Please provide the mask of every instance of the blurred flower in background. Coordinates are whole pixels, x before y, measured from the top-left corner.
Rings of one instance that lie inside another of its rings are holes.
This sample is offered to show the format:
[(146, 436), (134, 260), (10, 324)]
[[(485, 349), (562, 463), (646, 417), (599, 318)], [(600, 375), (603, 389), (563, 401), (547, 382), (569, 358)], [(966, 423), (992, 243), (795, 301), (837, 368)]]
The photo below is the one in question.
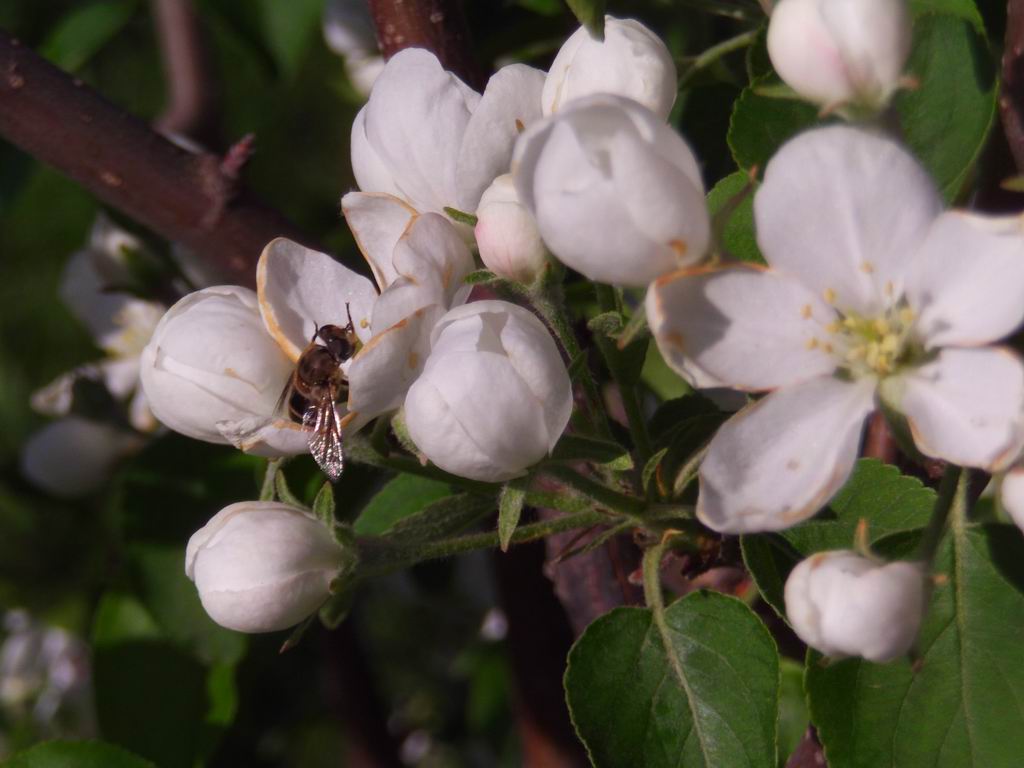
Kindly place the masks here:
[(7, 737), (15, 730), (32, 732), (41, 738), (88, 738), (96, 735), (95, 713), (93, 709), (88, 646), (80, 639), (65, 630), (39, 623), (26, 610), (8, 610), (2, 617), (3, 640), (0, 644), (0, 758), (5, 758)]
[(328, 0), (324, 8), (323, 23), (323, 35), (328, 48), (344, 58), (346, 72), (354, 89), (364, 97), (368, 97), (374, 82), (384, 67), (385, 62), (379, 51), (368, 3), (364, 0)]

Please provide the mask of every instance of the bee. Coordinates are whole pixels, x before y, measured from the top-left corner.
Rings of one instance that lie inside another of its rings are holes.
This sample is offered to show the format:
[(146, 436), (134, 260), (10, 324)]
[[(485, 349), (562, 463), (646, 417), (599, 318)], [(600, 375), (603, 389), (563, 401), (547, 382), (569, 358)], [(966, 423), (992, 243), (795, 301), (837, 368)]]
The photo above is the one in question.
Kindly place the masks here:
[(308, 441), (310, 452), (321, 469), (333, 483), (341, 476), (344, 462), (341, 423), (336, 404), (348, 396), (348, 381), (340, 366), (355, 354), (359, 342), (355, 332), (349, 308), (347, 304), (348, 324), (343, 327), (330, 324), (317, 327), (311, 340), (299, 357), (292, 375), (279, 400), (277, 411), (283, 413), (310, 430)]

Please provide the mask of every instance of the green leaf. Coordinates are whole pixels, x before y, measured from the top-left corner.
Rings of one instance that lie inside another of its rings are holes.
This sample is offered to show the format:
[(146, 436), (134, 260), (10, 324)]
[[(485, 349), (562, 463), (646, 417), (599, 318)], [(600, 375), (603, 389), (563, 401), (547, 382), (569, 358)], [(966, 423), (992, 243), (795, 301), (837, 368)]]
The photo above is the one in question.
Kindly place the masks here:
[(412, 543), (430, 541), (455, 535), (462, 532), (496, 508), (496, 500), (492, 497), (465, 493), (445, 497), (400, 520), (388, 529), (385, 534), (389, 539)]
[(234, 710), (233, 665), (217, 664), (207, 666), (174, 641), (154, 632), (153, 620), (145, 621), (145, 609), (129, 597), (117, 594), (104, 596), (93, 624), (93, 670), (97, 718), (102, 736), (160, 764), (161, 768), (190, 768), (210, 755)]
[(242, 659), (248, 643), (245, 635), (222, 628), (210, 619), (201, 605), (195, 586), (184, 573), (185, 552), (182, 546), (138, 543), (129, 547), (129, 568), (138, 595), (150, 614), (156, 621), (164, 637), (185, 649), (207, 664), (219, 663), (234, 664)]
[(856, 527), (861, 519), (867, 520), (869, 543), (874, 544), (894, 534), (919, 530), (928, 523), (935, 500), (935, 493), (915, 478), (903, 475), (897, 468), (874, 459), (859, 459), (850, 479), (831, 501), (826, 509), (812, 519), (778, 534), (744, 535), (741, 540), (744, 561), (762, 595), (780, 615), (784, 616), (783, 587), (790, 570), (802, 559), (816, 552), (852, 548)]
[(596, 768), (619, 768), (623, 766), (709, 768), (775, 768), (779, 666), (774, 641), (758, 618), (741, 601), (716, 593), (694, 592), (665, 609), (667, 632), (664, 640), (648, 608), (618, 608), (591, 623), (570, 651), (565, 678), (567, 700), (573, 722)]
[[(919, 87), (899, 92), (893, 102), (904, 140), (929, 171), (948, 200), (954, 200), (966, 182), (986, 140), (995, 115), (996, 83), (994, 70), (986, 39), (978, 24), (976, 9), (972, 14), (963, 0), (949, 0), (941, 5), (957, 8), (958, 14), (928, 13), (915, 18), (914, 43), (906, 70), (919, 79)], [(758, 79), (745, 89), (733, 108), (728, 138), (734, 158), (741, 169), (762, 168), (778, 148), (792, 136), (818, 122), (816, 107), (804, 103), (771, 97), (757, 91), (778, 82), (772, 74)]]
[(757, 92), (759, 88), (777, 82), (774, 75), (767, 75), (756, 80), (744, 90), (734, 104), (728, 132), (728, 142), (737, 165), (746, 171), (753, 168), (763, 171), (768, 161), (783, 143), (800, 131), (816, 122), (818, 111), (814, 106), (800, 101), (774, 98)]
[(592, 36), (599, 40), (604, 40), (604, 28), (605, 0), (566, 0), (569, 7), (581, 24), (587, 28)]
[(483, 269), (479, 269), (471, 272), (464, 277), (464, 284), (471, 285), (486, 284), (500, 280), (497, 275), (489, 270)]
[(725, 216), (724, 222), (720, 222), (716, 219), (716, 226), (720, 227), (721, 244), (729, 254), (745, 262), (764, 264), (765, 260), (758, 247), (755, 235), (753, 207), (753, 194), (749, 193), (738, 202), (731, 211), (727, 209), (729, 205), (747, 190), (751, 182), (747, 174), (741, 171), (737, 171), (720, 180), (707, 195), (707, 204), (712, 217)]
[(278, 469), (274, 476), (274, 485), (275, 493), (280, 502), (301, 508), (305, 506), (302, 502), (291, 490), (284, 472), (282, 469)]
[(137, 6), (136, 0), (101, 0), (84, 4), (68, 13), (50, 33), (38, 52), (60, 68), (70, 72), (77, 71), (118, 34), (130, 20)]
[(628, 449), (613, 441), (579, 435), (563, 435), (552, 452), (551, 459), (557, 461), (587, 461), (607, 466), (611, 469), (624, 471), (633, 468), (633, 462)]
[(421, 510), (430, 504), (451, 494), (451, 488), (448, 484), (434, 480), (408, 475), (400, 475), (387, 483), (368, 503), (354, 523), (354, 532), (359, 536), (378, 535), (382, 534), (401, 520)]
[(60, 740), (38, 744), (4, 762), (4, 768), (156, 768), (155, 764), (112, 744), (96, 741), (68, 741)]
[(333, 488), (330, 482), (325, 482), (313, 501), (313, 513), (323, 524), (329, 527), (333, 527), (335, 520), (335, 501)]
[(443, 210), (450, 218), (456, 222), (475, 227), (478, 221), (478, 219), (476, 215), (462, 211), (458, 209), (446, 206)]
[(779, 765), (784, 767), (788, 756), (792, 754), (799, 745), (810, 722), (808, 708), (803, 685), (804, 665), (783, 657), (780, 661), (781, 680), (779, 702)]
[(996, 100), (996, 78), (986, 39), (971, 21), (948, 15), (926, 15), (915, 22), (914, 46), (905, 71), (919, 77), (919, 88), (898, 93), (894, 102), (907, 144), (921, 160), (938, 183), (948, 201), (954, 201), (967, 180), (984, 145), (995, 116)]
[(527, 483), (520, 481), (511, 481), (502, 488), (498, 502), (498, 528), (500, 548), (503, 552), (507, 552), (513, 534), (518, 524), (525, 501)]
[(806, 682), (812, 714), (831, 768), (878, 768), (919, 765), (976, 768), (1019, 765), (1024, 749), (1024, 712), (1020, 696), (1024, 686), (1024, 597), (1019, 590), (1024, 560), (1024, 543), (1016, 527), (1002, 525), (970, 526), (954, 511), (951, 533), (938, 555), (936, 567), (949, 580), (936, 586), (918, 641), (920, 660), (916, 666), (905, 660), (881, 666), (852, 658), (824, 666), (818, 654), (809, 653)]

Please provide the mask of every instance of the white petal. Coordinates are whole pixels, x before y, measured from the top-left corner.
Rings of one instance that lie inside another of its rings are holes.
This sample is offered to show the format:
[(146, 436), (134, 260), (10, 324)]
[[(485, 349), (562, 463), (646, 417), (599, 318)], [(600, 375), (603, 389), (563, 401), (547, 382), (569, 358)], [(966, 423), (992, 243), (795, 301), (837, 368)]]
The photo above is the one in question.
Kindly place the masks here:
[(941, 210), (941, 201), (931, 179), (915, 159), (896, 141), (867, 130), (840, 125), (810, 130), (787, 142), (767, 165), (764, 182), (756, 194), (754, 205), (758, 243), (770, 265), (797, 277), (819, 295), (834, 295), (838, 309), (866, 314), (878, 312), (900, 296), (904, 274), (933, 221)]
[(30, 437), (24, 446), (21, 458), (21, 471), (33, 484), (50, 494), (62, 498), (72, 498), (98, 491), (107, 481), (117, 462), (127, 455), (141, 448), (144, 442), (139, 436), (107, 424), (70, 416), (51, 422)]
[[(395, 188), (419, 210), (441, 211), (443, 207), (457, 205), (456, 165), (460, 146), (471, 115), (481, 97), (451, 73), (444, 70), (434, 55), (423, 49), (408, 48), (393, 55), (376, 81), (366, 109), (365, 126), (367, 139), (384, 166), (391, 171)], [(390, 189), (372, 190), (364, 187), (364, 191), (383, 191), (395, 193)]]
[(936, 360), (901, 377), (903, 391), (896, 404), (907, 419), (916, 445), (924, 454), (964, 466), (999, 471), (1013, 462), (1024, 443), (1024, 366), (1015, 354), (1003, 348), (965, 349), (948, 348), (941, 351)]
[(396, 244), (393, 262), (398, 276), (380, 296), (374, 308), (372, 319), (373, 334), (379, 333), (424, 307), (436, 304), (446, 308), (463, 302), (468, 295), (470, 287), (465, 285), (464, 278), (474, 268), (474, 261), (468, 248), (455, 229), (445, 217), (430, 212), (416, 218)]
[(401, 197), (403, 193), (396, 183), (393, 172), (379, 155), (366, 134), (366, 116), (368, 107), (364, 106), (358, 113), (352, 124), (350, 152), (352, 169), (357, 184), (362, 191), (369, 193), (378, 193)]
[(95, 261), (103, 257), (90, 249), (75, 252), (69, 259), (61, 280), (60, 297), (77, 319), (85, 325), (99, 347), (105, 348), (121, 331), (116, 321), (119, 313), (131, 301), (136, 300), (127, 293), (106, 290), (116, 284), (110, 282), (101, 274)]
[(1024, 320), (1024, 220), (1020, 217), (987, 217), (955, 211), (944, 213), (934, 223), (907, 277), (906, 293), (908, 302), (917, 315), (915, 329), (923, 338), (929, 348), (941, 346), (975, 346), (1000, 339), (1014, 331)]
[(540, 96), (545, 77), (544, 71), (521, 64), (513, 64), (502, 68), (490, 78), (479, 103), (468, 122), (457, 161), (458, 207), (465, 212), (474, 212), (484, 191), (495, 178), (509, 170), (514, 144), (521, 130), (541, 117)]
[(605, 16), (604, 40), (595, 40), (583, 26), (567, 39), (552, 63), (542, 96), (544, 113), (549, 114), (557, 111), (573, 100), (597, 93), (608, 93), (630, 98), (642, 104), (663, 119), (667, 119), (677, 96), (676, 70), (671, 54), (658, 36), (636, 20)]
[(727, 534), (785, 529), (817, 513), (845, 483), (856, 461), (863, 423), (873, 404), (873, 385), (867, 382), (847, 383), (828, 376), (776, 391), (730, 419), (713, 438), (700, 472), (700, 491), (696, 515), (710, 528)]
[(261, 255), (257, 268), (257, 287), (260, 311), (267, 329), (288, 356), (295, 362), (310, 342), (317, 327), (328, 324), (346, 325), (350, 311), (356, 333), (363, 342), (370, 338), (369, 324), (377, 294), (371, 282), (326, 255), (284, 238), (277, 238), (268, 244)]
[(349, 382), (348, 414), (343, 420), (343, 425), (347, 431), (355, 431), (377, 416), (399, 408), (409, 387), (421, 372), (430, 349), (430, 332), (437, 320), (444, 312), (444, 308), (434, 305), (421, 309), (390, 328), (374, 336), (354, 357), (347, 371)]
[(1015, 524), (1024, 532), (1024, 466), (1018, 465), (1008, 471), (1004, 476), (999, 486), (999, 497), (1002, 507), (1010, 516)]
[(309, 453), (309, 430), (294, 422), (280, 417), (263, 418), (259, 417), (250, 417), (237, 420), (218, 422), (217, 427), (224, 438), (238, 449), (255, 455), (274, 458)]
[(773, 7), (769, 23), (767, 41), (768, 52), (773, 65), (781, 78), (804, 98), (823, 105), (846, 103), (855, 97), (853, 84), (834, 37), (821, 14), (819, 0), (782, 0)]
[[(649, 238), (666, 247), (663, 274), (669, 270), (692, 264), (704, 257), (710, 238), (710, 223), (702, 183), (686, 173), (679, 173), (679, 165), (665, 162), (665, 157), (649, 146), (620, 135), (613, 140), (610, 153), (612, 177), (617, 194), (624, 204), (635, 226)], [(672, 156), (689, 159), (694, 155), (680, 139), (681, 146)]]
[(836, 367), (836, 359), (822, 343), (828, 334), (823, 328), (837, 317), (832, 309), (795, 279), (776, 272), (746, 267), (733, 267), (716, 270), (684, 270), (664, 277), (652, 283), (646, 298), (647, 320), (664, 359), (675, 370), (698, 386), (710, 381), (745, 390), (773, 389), (831, 373)]
[(352, 192), (343, 196), (341, 205), (343, 214), (361, 252), (371, 268), (380, 290), (386, 289), (397, 275), (392, 264), (394, 247), (417, 214), (415, 210), (398, 198), (390, 195)]
[(857, 97), (869, 104), (883, 104), (898, 86), (911, 46), (911, 22), (907, 4), (904, 0), (828, 0), (819, 4), (821, 17), (832, 34)]

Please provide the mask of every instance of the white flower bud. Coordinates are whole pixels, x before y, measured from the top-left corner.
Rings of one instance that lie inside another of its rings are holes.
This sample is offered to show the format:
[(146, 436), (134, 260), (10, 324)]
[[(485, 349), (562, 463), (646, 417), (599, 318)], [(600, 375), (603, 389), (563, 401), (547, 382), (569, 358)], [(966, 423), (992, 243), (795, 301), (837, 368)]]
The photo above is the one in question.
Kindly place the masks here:
[(483, 481), (499, 481), (518, 476), (550, 452), (566, 426), (572, 409), (571, 383), (557, 347), (544, 325), (527, 310), (504, 301), (480, 301), (458, 307), (445, 314), (434, 327), (431, 351), (423, 371), (406, 396), (404, 408), (409, 433), (418, 448), (439, 467), (460, 476)]
[(585, 27), (581, 27), (566, 40), (553, 61), (542, 91), (542, 109), (545, 116), (556, 112), (571, 100), (599, 93), (615, 94), (630, 98), (642, 104), (664, 120), (671, 111), (677, 95), (677, 78), (673, 58), (661, 39), (638, 21), (605, 16), (604, 41), (593, 38)]
[(770, 58), (780, 77), (802, 97), (826, 107), (853, 103), (872, 109), (882, 108), (897, 87), (910, 50), (911, 24), (905, 0), (782, 0), (775, 7), (770, 18), (767, 43)]
[(112, 425), (75, 416), (66, 416), (50, 423), (30, 436), (23, 447), (21, 457), (21, 471), (35, 486), (58, 498), (73, 498), (87, 495), (99, 491), (109, 479), (118, 461), (143, 447), (144, 441), (139, 435)]
[(916, 638), (925, 607), (926, 584), (921, 563), (897, 562), (881, 565), (852, 551), (839, 550), (816, 554), (798, 564), (790, 574), (785, 586), (785, 598), (787, 617), (796, 634), (807, 644), (830, 657), (860, 656), (870, 661), (882, 663), (892, 660), (908, 652)]
[(232, 504), (223, 509), (190, 538), (187, 546), (185, 568), (186, 574), (196, 585), (203, 607), (213, 620), (224, 627), (243, 632), (269, 632), (285, 629), (297, 624), (319, 608), (329, 598), (331, 582), (349, 559), (328, 528), (304, 510), (283, 503), (250, 501)]
[(705, 253), (711, 235), (702, 179), (694, 154), (682, 138), (651, 112), (630, 99), (605, 95), (576, 100), (553, 116), (531, 126), (517, 141), (513, 163), (516, 188), (523, 205), (533, 213), (545, 244), (556, 257), (594, 281), (642, 287), (662, 275), (698, 261)]
[(228, 443), (217, 426), (219, 422), (233, 422), (252, 417), (265, 418), (273, 412), (278, 399), (292, 372), (293, 364), (265, 329), (255, 292), (241, 287), (220, 286), (192, 293), (177, 302), (161, 319), (141, 356), (140, 378), (153, 415), (168, 427), (189, 437), (215, 443)]
[(545, 248), (532, 215), (519, 201), (511, 175), (507, 174), (498, 177), (483, 194), (476, 214), (478, 221), (474, 231), (481, 258), (487, 268), (501, 277), (527, 284), (534, 282), (546, 263), (547, 257)]

